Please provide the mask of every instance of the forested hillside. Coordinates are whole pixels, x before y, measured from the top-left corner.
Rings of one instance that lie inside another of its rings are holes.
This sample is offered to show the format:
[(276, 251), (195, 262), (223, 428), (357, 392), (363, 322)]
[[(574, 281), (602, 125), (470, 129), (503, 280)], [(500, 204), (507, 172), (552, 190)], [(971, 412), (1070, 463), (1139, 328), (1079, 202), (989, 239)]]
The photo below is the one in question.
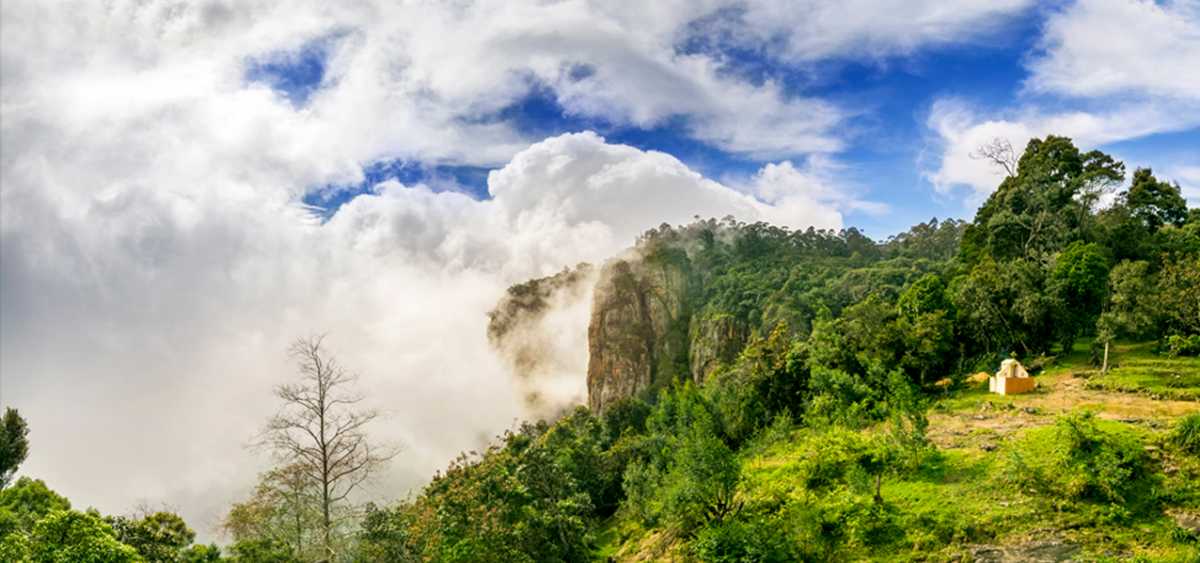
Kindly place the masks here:
[[(8, 480), (27, 452), (24, 423), (14, 411), (6, 417), (0, 501), (0, 559), (16, 561), (498, 561), (681, 560), (719, 561), (1148, 559), (1192, 562), (1200, 558), (1200, 278), (1200, 209), (1188, 209), (1179, 187), (1097, 151), (1082, 153), (1065, 137), (1035, 139), (970, 222), (931, 220), (885, 241), (874, 241), (854, 229), (793, 231), (766, 224), (710, 219), (649, 230), (622, 257), (515, 286), (493, 314), (489, 337), (517, 368), (538, 369), (537, 347), (505, 344), (514, 327), (532, 328), (560, 293), (592, 288), (587, 403), (554, 419), (526, 422), (500, 436), (485, 452), (464, 453), (417, 494), (398, 503), (335, 507), (328, 489), (313, 488), (312, 466), (285, 466), (265, 475), (253, 497), (234, 507), (224, 525), (233, 540), (227, 548), (191, 545), (195, 536), (179, 518), (165, 511), (120, 518), (79, 510), (35, 479)], [(1031, 395), (989, 396), (978, 377), (1012, 356), (1026, 364), (1040, 385)], [(392, 455), (369, 448), (364, 439), (333, 451), (367, 467)], [(272, 420), (274, 447), (290, 447), (287, 433), (311, 419)], [(319, 340), (305, 355), (323, 401)], [(338, 419), (350, 437), (373, 412), (349, 413)], [(303, 386), (290, 389), (296, 405), (312, 400)]]
[[(941, 415), (993, 405), (967, 377), (1016, 356), (1035, 372), (1097, 374), (1092, 385), (1126, 372), (1102, 364), (1122, 365), (1133, 354), (1115, 342), (1143, 342), (1149, 368), (1195, 379), (1200, 365), (1183, 358), (1200, 352), (1200, 210), (1189, 210), (1177, 187), (1140, 168), (1128, 178), (1123, 164), (1100, 152), (1082, 153), (1065, 137), (1034, 140), (971, 222), (933, 220), (880, 243), (855, 231), (801, 231), (715, 219), (651, 230), (627, 253), (600, 268), (589, 331), (589, 404), (553, 422), (528, 423), (507, 433), (486, 453), (463, 456), (413, 500), (369, 512), (361, 538), (365, 556), (379, 560), (542, 561), (592, 559), (754, 561), (980, 557), (1012, 533), (1042, 527), (1061, 544), (1062, 530), (1165, 528), (1136, 540), (1077, 541), (1089, 556), (1129, 557), (1138, 554), (1184, 560), (1195, 555), (1195, 533), (1174, 525), (1164, 511), (1200, 509), (1190, 478), (1199, 466), (1189, 447), (1200, 417), (1153, 416), (1154, 427), (1127, 428), (1105, 416), (1102, 399), (1088, 412), (1077, 397), (1038, 411), (1037, 429), (959, 452), (934, 435), (954, 431), (937, 425)], [(513, 288), (544, 305), (567, 278), (565, 274)], [(915, 503), (896, 498), (925, 484), (926, 499)], [(1039, 374), (1041, 401), (1054, 392), (1051, 378)], [(938, 495), (974, 495), (963, 508)], [(995, 511), (990, 502), (1039, 510)], [(1182, 391), (1198, 384), (1191, 381), (1164, 384)], [(502, 318), (520, 314), (510, 300)], [(1187, 402), (1172, 414), (1200, 411)], [(935, 492), (950, 481), (960, 488)]]

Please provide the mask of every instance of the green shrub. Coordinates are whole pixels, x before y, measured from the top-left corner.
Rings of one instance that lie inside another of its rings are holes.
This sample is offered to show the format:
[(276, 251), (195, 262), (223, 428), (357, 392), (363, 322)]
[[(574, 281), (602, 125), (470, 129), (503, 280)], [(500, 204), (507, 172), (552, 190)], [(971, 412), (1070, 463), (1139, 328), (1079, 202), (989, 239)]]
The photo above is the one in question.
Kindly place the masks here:
[(1172, 431), (1169, 437), (1169, 441), (1176, 446), (1185, 451), (1194, 455), (1200, 455), (1200, 413), (1194, 413), (1184, 417), (1180, 420)]
[(698, 532), (695, 539), (690, 544), (693, 553), (698, 560), (707, 562), (738, 563), (762, 562), (766, 563), (795, 561), (800, 558), (796, 550), (796, 544), (785, 527), (776, 518), (757, 517), (748, 519), (731, 519), (709, 525)]
[(1030, 432), (1009, 453), (1009, 467), (1004, 474), (1020, 485), (1041, 490), (1045, 494), (1073, 500), (1101, 502), (1130, 508), (1145, 501), (1152, 501), (1149, 483), (1156, 476), (1139, 437), (1131, 431), (1114, 426), (1106, 428), (1089, 412), (1061, 416), (1053, 427)]
[(809, 543), (825, 546), (826, 550), (835, 550), (840, 546), (844, 547), (867, 546), (880, 546), (890, 544), (903, 536), (903, 530), (898, 527), (895, 508), (891, 504), (875, 502), (868, 496), (859, 494), (844, 489), (823, 497), (815, 509), (815, 537), (807, 538)]
[(1172, 358), (1183, 356), (1195, 356), (1200, 355), (1200, 335), (1193, 335), (1187, 336), (1176, 334), (1168, 337), (1165, 343), (1165, 349), (1168, 356)]
[(718, 522), (736, 513), (740, 507), (734, 497), (740, 477), (740, 468), (734, 453), (716, 435), (697, 430), (678, 441), (671, 465), (663, 480), (664, 512), (668, 522), (675, 531), (682, 534), (689, 533), (705, 523)]

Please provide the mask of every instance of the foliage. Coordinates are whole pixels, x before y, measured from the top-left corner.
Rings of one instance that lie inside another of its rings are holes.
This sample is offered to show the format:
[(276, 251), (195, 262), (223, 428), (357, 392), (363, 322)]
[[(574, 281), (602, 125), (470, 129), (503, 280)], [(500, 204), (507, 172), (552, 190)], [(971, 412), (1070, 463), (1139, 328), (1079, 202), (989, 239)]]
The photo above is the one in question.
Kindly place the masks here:
[(1146, 335), (1153, 327), (1158, 313), (1153, 279), (1150, 275), (1150, 264), (1145, 261), (1123, 261), (1113, 268), (1109, 274), (1107, 303), (1104, 311), (1098, 320), (1097, 331), (1101, 340), (1107, 343), (1121, 336), (1138, 337)]
[(104, 518), (112, 528), (118, 541), (131, 546), (146, 560), (152, 562), (173, 562), (182, 560), (182, 552), (195, 540), (195, 534), (178, 515), (168, 512), (156, 512), (140, 518), (130, 518), (122, 516)]
[(735, 499), (736, 489), (739, 477), (739, 467), (733, 452), (717, 435), (705, 431), (703, 426), (697, 426), (678, 439), (674, 448), (675, 454), (669, 464), (661, 486), (663, 498), (663, 512), (667, 525), (680, 534), (689, 534), (705, 522), (720, 522), (738, 511), (739, 506)]
[(1176, 334), (1168, 337), (1166, 341), (1166, 348), (1169, 357), (1190, 356), (1196, 356), (1200, 355), (1200, 335), (1195, 335), (1185, 336)]
[[(345, 370), (338, 361), (324, 346), (324, 336), (295, 340), (288, 353), (296, 363), (299, 376), (294, 382), (276, 386), (275, 394), (283, 404), (279, 412), (269, 420), (261, 438), (261, 445), (270, 448), (275, 457), (285, 466), (288, 503), (307, 505), (290, 509), (295, 526), (308, 528), (295, 530), (296, 541), (300, 542), (307, 534), (318, 537), (323, 558), (336, 559), (344, 537), (344, 532), (350, 525), (350, 496), (398, 452), (369, 441), (365, 430), (378, 415), (378, 411), (358, 406), (364, 397), (353, 388), (358, 376)], [(319, 515), (317, 519), (304, 518), (309, 510)]]
[(316, 558), (320, 556), (321, 538), (321, 517), (319, 499), (315, 484), (302, 466), (294, 464), (273, 469), (261, 475), (253, 494), (249, 499), (234, 504), (222, 523), (223, 530), (237, 543), (244, 543), (248, 549), (260, 550), (269, 547), (268, 551), (283, 549), (291, 556), (298, 558)]
[(1109, 269), (1108, 260), (1102, 247), (1094, 243), (1085, 244), (1077, 241), (1071, 244), (1058, 255), (1049, 283), (1056, 297), (1056, 303), (1061, 309), (1055, 317), (1059, 338), (1067, 350), (1080, 334), (1094, 325), (1102, 307), (1108, 285)]
[(1016, 174), (1006, 178), (978, 211), (973, 222), (963, 233), (962, 256), (969, 263), (976, 263), (987, 256), (997, 260), (1028, 259), (1059, 251), (1069, 243), (1084, 238), (1088, 233), (1091, 206), (1096, 202), (1103, 189), (1124, 178), (1124, 165), (1101, 151), (1080, 152), (1069, 139), (1052, 135), (1042, 139), (1031, 139), (1020, 159)]
[(1166, 263), (1158, 276), (1158, 298), (1162, 313), (1162, 330), (1165, 335), (1176, 334), (1191, 335), (1200, 334), (1200, 254), (1189, 257), (1184, 257)]
[(229, 549), (232, 561), (236, 563), (298, 563), (302, 561), (294, 556), (290, 547), (275, 540), (261, 539), (240, 540), (232, 544)]
[(29, 453), (28, 434), (28, 426), (17, 410), (10, 407), (6, 409), (4, 414), (0, 421), (0, 490), (8, 485), (19, 466), (25, 460)]
[(1085, 412), (1061, 416), (1053, 427), (1026, 437), (1025, 450), (1013, 449), (1009, 473), (1015, 481), (1038, 489), (1049, 495), (1075, 500), (1087, 500), (1118, 505), (1132, 506), (1133, 499), (1150, 500), (1146, 494), (1136, 494), (1149, 487), (1153, 476), (1151, 461), (1147, 456), (1138, 437), (1130, 432), (1113, 428), (1106, 428), (1097, 421), (1092, 413)]
[(616, 487), (623, 467), (607, 467), (605, 432), (600, 422), (582, 408), (552, 427), (546, 423), (526, 424), (502, 437), (500, 444), (492, 447), (479, 458), (460, 457), (444, 474), (436, 476), (419, 498), (390, 508), (369, 510), (359, 537), (363, 552), (373, 561), (412, 558), (451, 561), (549, 561), (585, 559), (593, 543), (589, 523), (596, 505), (602, 505)]
[(215, 563), (221, 560), (221, 549), (215, 544), (193, 544), (180, 552), (178, 560), (183, 563)]
[(22, 476), (16, 483), (0, 492), (0, 538), (14, 531), (30, 532), (38, 521), (52, 512), (69, 510), (71, 506), (69, 500), (48, 488), (42, 480)]
[(699, 561), (728, 563), (787, 562), (795, 561), (800, 559), (795, 540), (788, 532), (787, 527), (777, 517), (757, 516), (750, 518), (739, 517), (719, 521), (700, 530), (691, 544), (691, 550)]
[[(99, 563), (135, 561), (200, 563), (220, 560), (220, 550), (215, 546), (191, 546), (195, 534), (178, 515), (167, 512), (157, 512), (140, 518), (104, 517), (93, 509), (83, 512), (72, 510), (69, 500), (53, 491), (41, 480), (23, 476), (10, 486), (0, 491), (0, 561), (39, 563), (79, 562)], [(23, 438), (26, 431), (22, 421), (20, 434)]]
[(135, 549), (118, 541), (111, 527), (96, 514), (60, 509), (49, 514), (34, 526), (29, 539), (29, 560), (34, 563), (114, 563), (139, 561), (139, 555)]
[(1130, 188), (1121, 195), (1122, 203), (1129, 208), (1133, 217), (1149, 230), (1155, 230), (1165, 225), (1182, 226), (1187, 219), (1188, 211), (1186, 202), (1182, 196), (1179, 185), (1156, 180), (1149, 168), (1140, 168), (1135, 171)]
[(1184, 451), (1196, 456), (1200, 456), (1200, 413), (1193, 413), (1193, 414), (1183, 417), (1177, 422), (1169, 437), (1169, 441), (1177, 447)]

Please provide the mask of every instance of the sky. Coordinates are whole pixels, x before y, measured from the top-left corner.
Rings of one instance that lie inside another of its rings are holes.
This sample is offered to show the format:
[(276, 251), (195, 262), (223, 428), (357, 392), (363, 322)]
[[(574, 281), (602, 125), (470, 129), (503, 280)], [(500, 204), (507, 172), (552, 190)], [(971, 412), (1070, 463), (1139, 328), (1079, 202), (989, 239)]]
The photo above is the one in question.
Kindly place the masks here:
[[(961, 1), (914, 0), (406, 1), (169, 1), (51, 2), (12, 0), (0, 4), (0, 403), (18, 408), (31, 425), (32, 451), (21, 473), (42, 479), (77, 504), (120, 514), (144, 505), (174, 508), (208, 538), (231, 502), (245, 496), (272, 459), (247, 446), (278, 407), (270, 390), (295, 374), (284, 351), (293, 339), (320, 333), (383, 416), (370, 434), (403, 450), (366, 493), (374, 499), (401, 499), (454, 457), (530, 416), (519, 384), (486, 340), (487, 314), (511, 284), (616, 255), (647, 228), (715, 215), (803, 228), (857, 227), (880, 240), (933, 217), (969, 218), (1000, 180), (1000, 171), (971, 154), (997, 137), (1020, 148), (1032, 137), (1059, 133), (1180, 184), (1192, 205), (1200, 204), (1200, 6), (1196, 0)], [(546, 344), (560, 357), (552, 398), (564, 405), (583, 398), (587, 302), (564, 307)]]

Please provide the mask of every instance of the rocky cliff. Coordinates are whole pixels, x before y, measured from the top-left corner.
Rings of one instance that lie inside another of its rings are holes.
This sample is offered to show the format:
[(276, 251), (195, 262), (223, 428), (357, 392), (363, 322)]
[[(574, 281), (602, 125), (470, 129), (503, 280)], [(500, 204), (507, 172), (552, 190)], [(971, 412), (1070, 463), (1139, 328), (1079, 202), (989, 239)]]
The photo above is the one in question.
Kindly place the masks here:
[(691, 379), (699, 384), (721, 365), (735, 359), (750, 335), (746, 326), (729, 314), (698, 312), (703, 277), (682, 248), (660, 248), (651, 253), (635, 252), (602, 267), (594, 292), (591, 317), (588, 330), (589, 357), (587, 375), (589, 408), (598, 413), (622, 398), (648, 395), (674, 382)]
[(594, 290), (591, 317), (588, 328), (589, 357), (587, 373), (588, 403), (593, 412), (601, 412), (613, 402), (668, 383), (675, 374), (670, 372), (671, 361), (680, 355), (684, 339), (672, 338), (672, 330), (680, 323), (686, 323), (686, 298), (687, 276), (683, 268), (668, 266), (655, 267), (638, 258), (614, 260), (604, 266)]
[[(700, 384), (724, 365), (733, 364), (756, 328), (725, 307), (706, 302), (707, 284), (725, 271), (702, 258), (703, 234), (666, 230), (657, 238), (644, 239), (626, 253), (596, 269), (584, 266), (512, 287), (493, 313), (488, 335), (495, 349), (507, 361), (532, 404), (541, 400), (548, 379), (568, 373), (577, 382), (582, 369), (568, 350), (561, 332), (569, 323), (553, 321), (560, 307), (580, 310), (579, 323), (590, 300), (590, 312), (586, 334), (586, 402), (598, 414), (623, 398), (650, 395), (675, 382), (690, 380)], [(721, 286), (726, 295), (741, 296), (741, 291), (731, 290), (728, 280)], [(560, 343), (555, 351), (552, 342)]]

